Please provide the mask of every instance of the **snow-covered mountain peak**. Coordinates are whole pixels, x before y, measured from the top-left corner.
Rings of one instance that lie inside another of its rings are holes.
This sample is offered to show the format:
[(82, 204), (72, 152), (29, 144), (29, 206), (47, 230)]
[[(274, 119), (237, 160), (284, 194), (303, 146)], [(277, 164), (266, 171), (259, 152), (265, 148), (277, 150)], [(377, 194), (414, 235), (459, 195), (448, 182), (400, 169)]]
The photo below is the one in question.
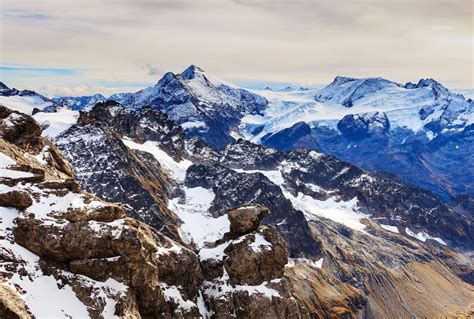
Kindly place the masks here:
[(342, 85), (348, 82), (352, 82), (357, 80), (356, 78), (350, 77), (340, 76), (336, 76), (332, 83), (329, 85)]
[(450, 96), (455, 95), (448, 90), (448, 89), (438, 82), (432, 79), (420, 79), (416, 87), (417, 88), (427, 87), (431, 88), (436, 99), (438, 99)]
[(352, 107), (356, 101), (382, 90), (388, 88), (398, 88), (400, 85), (396, 83), (379, 77), (373, 78), (359, 78), (361, 79), (337, 76), (333, 82), (321, 90), (315, 97), (316, 101), (321, 102), (325, 102), (329, 101), (344, 105), (346, 107)]
[(164, 83), (170, 82), (171, 81), (176, 80), (176, 76), (175, 74), (171, 72), (166, 72), (163, 77), (159, 80), (155, 86), (155, 87), (160, 86)]
[(107, 99), (101, 94), (95, 94), (90, 96), (72, 96), (58, 97), (53, 99), (56, 103), (56, 104), (67, 107), (73, 110), (77, 110), (88, 109), (92, 108), (97, 103), (106, 101)]
[(194, 65), (190, 65), (187, 69), (180, 74), (181, 76), (182, 77), (189, 80), (193, 79), (197, 76), (203, 76), (205, 71), (201, 68)]
[(206, 74), (204, 70), (194, 65), (191, 65), (181, 73), (175, 74), (171, 72), (167, 72), (158, 82), (150, 93), (155, 94), (162, 94), (172, 89), (176, 92), (181, 92), (178, 90), (183, 90), (200, 99), (204, 102), (209, 102), (214, 103), (222, 101), (222, 95), (216, 90), (221, 86), (225, 85), (231, 87), (235, 87), (235, 85), (226, 82), (213, 76)]
[(0, 82), (0, 91), (4, 91), (9, 90), (9, 87), (2, 82)]

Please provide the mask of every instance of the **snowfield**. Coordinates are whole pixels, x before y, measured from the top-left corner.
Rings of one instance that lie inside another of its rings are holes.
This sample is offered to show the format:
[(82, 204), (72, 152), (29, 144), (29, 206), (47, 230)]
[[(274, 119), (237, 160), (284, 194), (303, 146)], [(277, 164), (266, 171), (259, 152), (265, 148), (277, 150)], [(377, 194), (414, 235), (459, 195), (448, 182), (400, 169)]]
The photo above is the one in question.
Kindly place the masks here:
[[(364, 113), (377, 111), (386, 113), (392, 126), (409, 129), (414, 132), (424, 130), (423, 125), (440, 115), (445, 108), (444, 104), (439, 103), (436, 96), (433, 92), (432, 86), (425, 86), (418, 88), (406, 88), (390, 81), (378, 78), (366, 78), (335, 85), (332, 84), (320, 89), (295, 89), (274, 91), (270, 90), (253, 90), (252, 92), (268, 99), (269, 103), (263, 115), (248, 115), (242, 118), (240, 125), (241, 135), (250, 140), (258, 143), (265, 135), (278, 132), (283, 129), (288, 128), (299, 122), (307, 122), (310, 126), (319, 125), (335, 128), (337, 122), (346, 115)], [(472, 110), (465, 112), (461, 110), (456, 116), (463, 127), (474, 123), (474, 115)], [(467, 104), (461, 96), (453, 94), (447, 98), (453, 101), (449, 105), (449, 109), (465, 108)], [(426, 119), (422, 119), (419, 114), (420, 109), (434, 106), (435, 112), (431, 114)], [(376, 89), (362, 85), (371, 80), (381, 86)], [(342, 104), (349, 98), (355, 99), (349, 108)], [(253, 134), (254, 130), (260, 126), (264, 128), (257, 134)], [(466, 95), (470, 94), (472, 90), (460, 91)]]
[(226, 216), (214, 217), (209, 214), (208, 210), (215, 196), (212, 191), (201, 187), (191, 188), (183, 186), (187, 168), (192, 165), (191, 161), (185, 159), (179, 162), (176, 161), (164, 151), (159, 148), (156, 142), (148, 141), (142, 144), (136, 143), (126, 137), (122, 140), (127, 147), (147, 152), (153, 155), (160, 163), (174, 181), (179, 184), (184, 193), (184, 197), (175, 197), (169, 201), (168, 206), (179, 217), (183, 223), (180, 229), (183, 239), (188, 243), (193, 243), (202, 248), (208, 242), (213, 242), (222, 237), (224, 233), (229, 231), (229, 222)]

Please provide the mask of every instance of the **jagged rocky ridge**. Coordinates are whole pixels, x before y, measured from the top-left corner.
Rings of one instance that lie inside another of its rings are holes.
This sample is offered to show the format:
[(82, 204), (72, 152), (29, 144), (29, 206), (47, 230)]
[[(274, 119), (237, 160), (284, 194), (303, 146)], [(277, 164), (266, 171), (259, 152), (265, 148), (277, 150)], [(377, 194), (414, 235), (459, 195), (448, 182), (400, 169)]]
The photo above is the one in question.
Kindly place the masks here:
[(75, 97), (77, 96), (57, 97), (52, 99), (56, 104), (65, 107), (69, 108), (73, 110), (78, 110), (87, 109), (92, 107), (96, 104), (100, 102), (104, 102), (108, 99), (101, 94), (97, 94), (89, 96), (83, 96)]
[[(292, 297), (292, 290), (283, 275), (288, 256), (286, 244), (275, 228), (260, 226), (263, 207), (255, 206), (229, 212), (230, 223), (242, 225), (237, 231), (233, 229), (212, 248), (196, 253), (164, 236), (151, 227), (127, 216), (122, 206), (107, 203), (88, 193), (83, 192), (74, 180), (71, 168), (54, 145), (40, 136), (41, 128), (32, 118), (0, 106), (1, 191), (0, 196), (0, 317), (5, 318), (83, 317), (100, 318), (124, 317), (131, 318), (190, 318), (214, 316), (221, 318), (234, 316), (272, 318), (309, 318), (305, 305)], [(249, 263), (240, 263), (243, 254)], [(220, 249), (229, 258), (222, 258)], [(254, 218), (250, 228), (247, 220)], [(262, 263), (251, 263), (259, 259)]]
[[(160, 191), (162, 211), (167, 212), (166, 203), (173, 198), (186, 199), (186, 189), (202, 188), (212, 193), (213, 198), (205, 212), (217, 218), (225, 210), (246, 202), (258, 202), (270, 208), (273, 213), (268, 222), (279, 226), (282, 231), (290, 236), (303, 236), (289, 241), (290, 245), (308, 245), (307, 251), (301, 247), (295, 254), (305, 252), (312, 254), (317, 253), (315, 246), (309, 243), (306, 219), (313, 213), (304, 206), (331, 203), (337, 206), (346, 205), (357, 211), (353, 228), (361, 227), (357, 221), (366, 215), (377, 219), (382, 223), (398, 227), (402, 233), (421, 233), (432, 238), (439, 238), (439, 242), (462, 248), (473, 249), (473, 226), (467, 218), (454, 212), (428, 192), (410, 186), (383, 175), (371, 174), (338, 159), (314, 151), (298, 150), (285, 153), (259, 146), (243, 140), (231, 144), (222, 151), (214, 150), (195, 139), (185, 139), (182, 130), (167, 119), (165, 115), (156, 110), (145, 108), (134, 111), (127, 109), (116, 103), (112, 102), (106, 104), (99, 104), (88, 113), (81, 116), (88, 123), (76, 125), (58, 137), (57, 143), (78, 171), (78, 180), (111, 171), (118, 177), (120, 172), (129, 168), (123, 164), (122, 170), (118, 167), (111, 168), (98, 166), (100, 161), (90, 161), (93, 156), (104, 159), (107, 165), (112, 165), (116, 152), (95, 141), (85, 147), (81, 143), (89, 140), (88, 136), (98, 137), (107, 134), (117, 134), (122, 136), (122, 141), (117, 137), (111, 144), (121, 145), (120, 149), (127, 149), (125, 145), (137, 152), (153, 154), (158, 162), (168, 160), (164, 165), (176, 165), (170, 176), (175, 190)], [(94, 193), (109, 194), (107, 200), (129, 202), (126, 198), (114, 197), (113, 189), (117, 184), (110, 182), (115, 178), (111, 176), (103, 179), (109, 181), (110, 187), (100, 181), (82, 181), (85, 188), (91, 191), (97, 187)], [(143, 212), (133, 211), (134, 216), (143, 216)], [(70, 142), (79, 138), (83, 138), (79, 144)], [(82, 155), (83, 149), (91, 153)], [(154, 215), (166, 216), (158, 211)], [(167, 182), (161, 182), (163, 190)], [(93, 134), (88, 133), (94, 127)], [(161, 180), (166, 181), (165, 175)]]

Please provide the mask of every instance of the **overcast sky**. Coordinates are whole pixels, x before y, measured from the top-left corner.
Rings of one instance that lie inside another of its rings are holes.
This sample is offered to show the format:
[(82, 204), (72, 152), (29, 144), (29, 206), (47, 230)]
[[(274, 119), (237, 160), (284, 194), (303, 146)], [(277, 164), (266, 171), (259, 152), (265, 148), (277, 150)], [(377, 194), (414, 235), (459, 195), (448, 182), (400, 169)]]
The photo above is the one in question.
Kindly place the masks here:
[(88, 94), (96, 92), (107, 94), (138, 89), (156, 82), (165, 71), (180, 72), (193, 63), (212, 74), (241, 84), (257, 86), (266, 83), (329, 83), (337, 75), (361, 77), (380, 76), (399, 82), (416, 81), (420, 78), (434, 78), (451, 88), (473, 88), (473, 5), (471, 0), (410, 0), (280, 1), (222, 0), (218, 1), (106, 0), (0, 0), (2, 7), (0, 42), (1, 80), (10, 86), (35, 89), (46, 94)]

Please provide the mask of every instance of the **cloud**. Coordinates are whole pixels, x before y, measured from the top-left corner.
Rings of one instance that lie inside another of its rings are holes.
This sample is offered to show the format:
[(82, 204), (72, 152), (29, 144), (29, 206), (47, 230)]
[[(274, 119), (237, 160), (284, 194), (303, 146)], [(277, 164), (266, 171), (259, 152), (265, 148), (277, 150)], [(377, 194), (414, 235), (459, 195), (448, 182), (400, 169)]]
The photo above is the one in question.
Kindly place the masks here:
[(148, 64), (147, 63), (145, 67), (148, 71), (148, 75), (151, 76), (159, 75), (163, 75), (164, 73), (160, 68), (152, 66), (153, 65)]
[(6, 10), (2, 12), (2, 16), (6, 18), (22, 19), (43, 20), (48, 20), (53, 18), (52, 16), (40, 13), (27, 10)]

